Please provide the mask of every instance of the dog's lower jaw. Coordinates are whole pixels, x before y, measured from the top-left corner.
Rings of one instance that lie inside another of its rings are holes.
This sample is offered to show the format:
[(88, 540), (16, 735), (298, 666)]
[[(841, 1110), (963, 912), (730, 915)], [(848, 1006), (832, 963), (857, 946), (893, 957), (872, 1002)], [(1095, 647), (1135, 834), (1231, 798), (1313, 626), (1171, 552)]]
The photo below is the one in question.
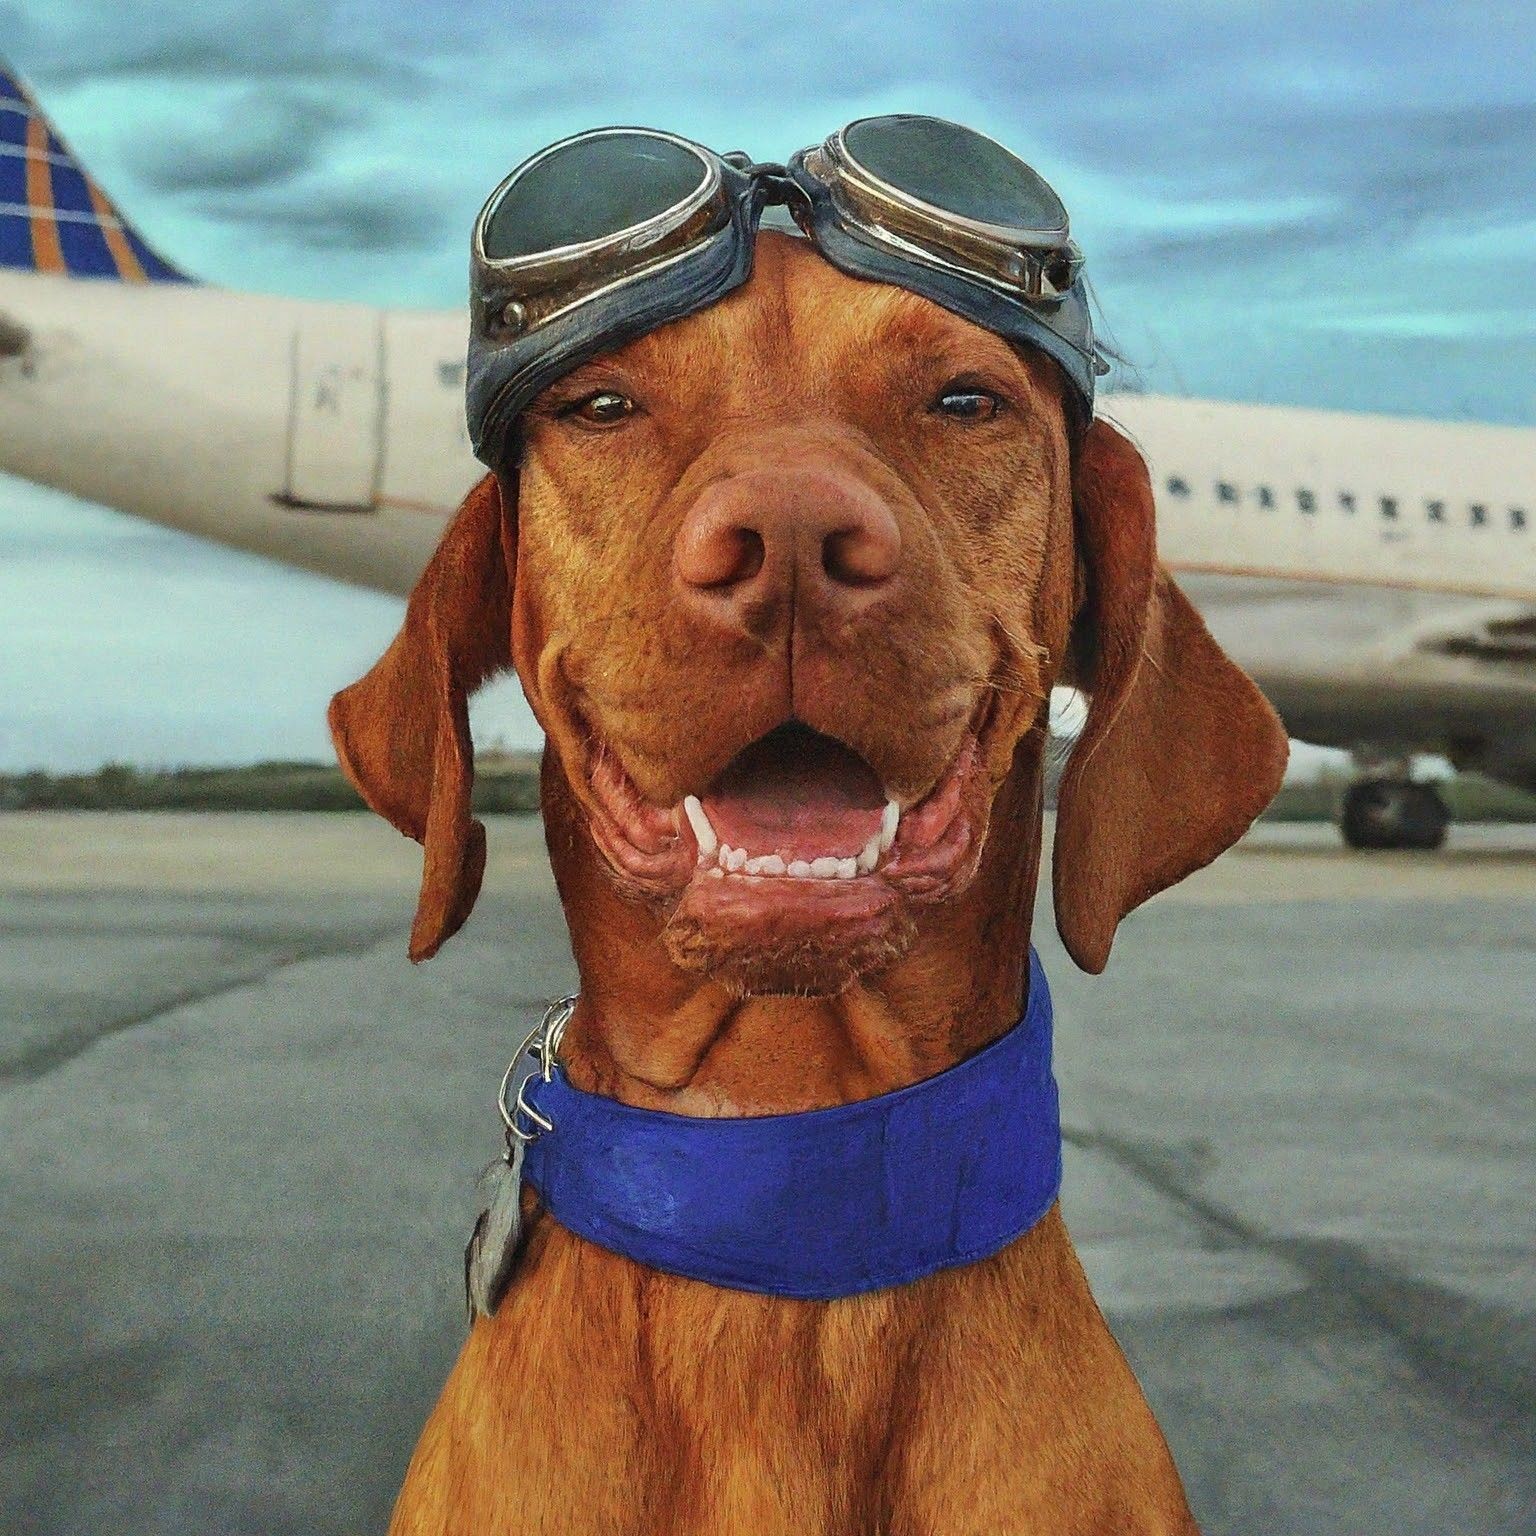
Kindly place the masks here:
[(840, 924), (830, 929), (807, 928), (773, 939), (755, 938), (743, 944), (718, 922), (691, 912), (681, 903), (668, 920), (662, 934), (670, 958), (681, 970), (708, 978), (737, 997), (760, 996), (834, 997), (860, 979), (880, 972), (908, 952), (915, 933), (915, 922), (905, 905), (895, 902), (863, 925)]
[(933, 847), (903, 851), (899, 846), (891, 868), (850, 881), (788, 881), (778, 877), (716, 877), (707, 870), (697, 871), (670, 912), (662, 934), (668, 953), (679, 969), (708, 978), (737, 996), (832, 997), (859, 982), (872, 982), (909, 953), (919, 933), (922, 912), (962, 895), (975, 877), (985, 843), (989, 806), (979, 797), (980, 777), (970, 774), (971, 804), (961, 804)]

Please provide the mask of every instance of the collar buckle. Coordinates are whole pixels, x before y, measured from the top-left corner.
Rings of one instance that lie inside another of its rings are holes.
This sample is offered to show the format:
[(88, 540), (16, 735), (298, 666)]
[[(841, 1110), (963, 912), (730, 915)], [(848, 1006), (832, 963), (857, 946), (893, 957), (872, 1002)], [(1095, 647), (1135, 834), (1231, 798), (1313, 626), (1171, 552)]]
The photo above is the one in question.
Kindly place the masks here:
[[(503, 1074), (497, 1096), (498, 1107), (506, 1130), (509, 1148), (514, 1140), (526, 1146), (539, 1136), (554, 1129), (553, 1122), (526, 1099), (527, 1085), (537, 1077), (546, 1083), (552, 1079), (559, 1047), (576, 1006), (577, 996), (567, 995), (551, 1003), (540, 1020), (527, 1034)], [(508, 1095), (515, 1074), (526, 1057), (532, 1057), (534, 1067), (518, 1081), (513, 1103), (509, 1106)]]

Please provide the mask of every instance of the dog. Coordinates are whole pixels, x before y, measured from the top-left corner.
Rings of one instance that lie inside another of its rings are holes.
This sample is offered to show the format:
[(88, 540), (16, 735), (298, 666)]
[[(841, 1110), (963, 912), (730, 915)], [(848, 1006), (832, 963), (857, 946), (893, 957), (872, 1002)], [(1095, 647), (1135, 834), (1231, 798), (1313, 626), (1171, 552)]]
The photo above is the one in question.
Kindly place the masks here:
[[(547, 740), (540, 786), (548, 845), (582, 986), (560, 1054), (577, 1088), (640, 1108), (691, 1117), (776, 1116), (861, 1101), (930, 1079), (1000, 1037), (1020, 1015), (1040, 850), (1051, 687), (1078, 685), (1091, 703), (1059, 788), (1052, 881), (1057, 928), (1079, 967), (1102, 971), (1120, 918), (1234, 843), (1279, 787), (1287, 738), (1260, 691), (1221, 651), (1155, 555), (1153, 490), (1138, 450), (1103, 417), (1081, 423), (1052, 363), (904, 289), (842, 275), (804, 241), (765, 230), (750, 281), (722, 301), (583, 365), (544, 391), (523, 420), (519, 459), (472, 489), (418, 582), (398, 636), (371, 671), (332, 702), (338, 756), (370, 806), (425, 848), (410, 955), (424, 960), (470, 915), (485, 864), (484, 830), (472, 819), (468, 695), (493, 674), (514, 667)], [(995, 1255), (865, 1294), (811, 1301), (726, 1288), (654, 1269), (568, 1232), (530, 1194), (516, 1275), (494, 1315), (477, 1319), (409, 1463), (393, 1532), (615, 1536), (645, 1532), (928, 1536), (1193, 1532), (1196, 1528), (1164, 1438), (1094, 1301), (1057, 1206)], [(708, 858), (683, 804), (696, 795), (726, 821), (744, 804), (769, 821), (804, 781), (824, 786), (831, 808), (896, 802), (901, 817), (887, 863), (869, 879), (771, 880)]]

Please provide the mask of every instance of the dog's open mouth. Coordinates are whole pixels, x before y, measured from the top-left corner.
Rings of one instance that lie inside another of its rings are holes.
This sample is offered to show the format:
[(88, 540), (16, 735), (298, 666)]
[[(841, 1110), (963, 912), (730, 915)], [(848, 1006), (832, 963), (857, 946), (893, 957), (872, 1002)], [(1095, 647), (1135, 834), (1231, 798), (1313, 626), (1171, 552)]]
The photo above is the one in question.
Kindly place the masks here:
[(702, 795), (684, 797), (682, 809), (697, 846), (698, 863), (711, 879), (735, 875), (763, 879), (846, 881), (871, 874), (894, 844), (900, 821), (900, 804), (886, 793), (873, 769), (846, 745), (793, 722), (778, 728), (741, 751)]
[(677, 901), (684, 917), (781, 942), (810, 924), (846, 925), (880, 918), (901, 897), (935, 901), (963, 886), (973, 871), (987, 817), (976, 730), (968, 731), (948, 766), (927, 793), (906, 806), (888, 791), (872, 765), (844, 743), (793, 720), (780, 725), (740, 750), (713, 781), (668, 808), (643, 799), (611, 752), (597, 751), (590, 767), (593, 836), (617, 876), (635, 895)]

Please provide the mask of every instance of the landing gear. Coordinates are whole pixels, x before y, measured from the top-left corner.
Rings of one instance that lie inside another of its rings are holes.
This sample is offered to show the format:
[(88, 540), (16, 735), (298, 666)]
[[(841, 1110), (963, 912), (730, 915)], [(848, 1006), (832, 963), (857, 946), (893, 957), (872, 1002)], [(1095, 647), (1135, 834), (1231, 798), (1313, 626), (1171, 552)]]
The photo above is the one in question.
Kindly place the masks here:
[(1350, 786), (1345, 795), (1339, 825), (1346, 844), (1355, 849), (1398, 849), (1435, 850), (1444, 844), (1450, 820), (1450, 812), (1433, 785), (1394, 779), (1368, 779)]

